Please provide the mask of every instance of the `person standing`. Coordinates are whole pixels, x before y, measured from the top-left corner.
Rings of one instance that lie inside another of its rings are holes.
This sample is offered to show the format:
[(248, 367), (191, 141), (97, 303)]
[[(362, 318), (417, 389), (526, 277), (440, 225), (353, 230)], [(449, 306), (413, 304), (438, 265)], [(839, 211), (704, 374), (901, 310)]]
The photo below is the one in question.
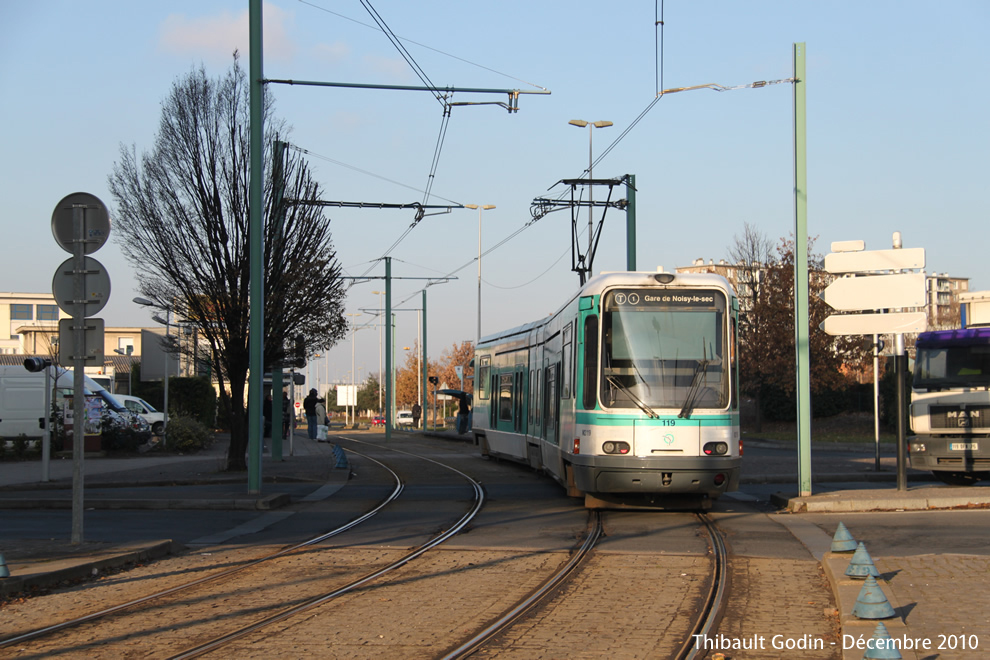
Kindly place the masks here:
[(422, 411), (423, 410), (418, 402), (413, 405), (412, 409), (413, 423), (413, 428), (419, 428), (419, 424)]
[(289, 439), (289, 431), (292, 426), (293, 419), (292, 418), (293, 412), (291, 403), (287, 392), (283, 391), (283, 395), (282, 404), (283, 408), (282, 425), (282, 435), (284, 439)]
[(272, 395), (270, 392), (266, 397), (263, 404), (263, 411), (264, 425), (263, 438), (271, 438), (272, 428), (273, 400)]
[(304, 399), (303, 404), (304, 411), (307, 419), (308, 434), (309, 440), (316, 440), (318, 420), (316, 407), (318, 403), (324, 402), (323, 398), (318, 397), (318, 393), (315, 388), (310, 390), (309, 395)]

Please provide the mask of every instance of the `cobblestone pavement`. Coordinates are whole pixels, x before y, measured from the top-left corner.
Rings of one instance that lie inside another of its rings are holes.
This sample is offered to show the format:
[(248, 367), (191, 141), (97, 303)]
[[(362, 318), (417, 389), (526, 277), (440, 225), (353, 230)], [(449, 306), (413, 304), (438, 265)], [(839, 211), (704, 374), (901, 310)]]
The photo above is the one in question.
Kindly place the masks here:
[[(839, 621), (829, 583), (818, 563), (812, 559), (805, 560), (735, 557), (730, 560), (731, 593), (718, 634), (730, 640), (739, 640), (739, 646), (748, 645), (748, 649), (730, 649), (722, 652), (733, 660), (762, 660), (786, 655), (817, 660), (837, 660), (841, 658)], [(784, 647), (788, 645), (806, 645), (807, 648), (790, 650)]]

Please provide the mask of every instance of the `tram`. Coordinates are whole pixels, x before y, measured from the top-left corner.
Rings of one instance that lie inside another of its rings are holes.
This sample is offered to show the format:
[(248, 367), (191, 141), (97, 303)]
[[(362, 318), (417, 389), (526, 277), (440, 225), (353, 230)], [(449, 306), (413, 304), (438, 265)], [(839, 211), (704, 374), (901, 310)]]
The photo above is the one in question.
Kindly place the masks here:
[(737, 489), (741, 462), (736, 334), (739, 301), (727, 280), (716, 274), (676, 274), (659, 271), (604, 273), (588, 281), (554, 314), (545, 319), (481, 338), (476, 348), (472, 434), (483, 455), (517, 461), (548, 473), (575, 497), (583, 497), (587, 508), (708, 508), (723, 493)]

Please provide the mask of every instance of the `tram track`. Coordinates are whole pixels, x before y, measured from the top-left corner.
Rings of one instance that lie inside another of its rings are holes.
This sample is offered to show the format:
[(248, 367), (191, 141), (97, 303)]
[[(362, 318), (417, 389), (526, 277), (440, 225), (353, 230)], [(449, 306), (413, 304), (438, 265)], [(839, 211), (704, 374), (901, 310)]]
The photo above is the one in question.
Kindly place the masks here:
[[(527, 551), (441, 550), (413, 571), (402, 570), (469, 526), (484, 504), (484, 490), (477, 481), (453, 467), (414, 453), (350, 438), (340, 438), (350, 444), (366, 444), (438, 464), (474, 482), (474, 500), (469, 510), (455, 523), (415, 549), (396, 558), (383, 558), (382, 565), (324, 593), (289, 598), (262, 614), (260, 606), (249, 607), (248, 623), (237, 628), (231, 615), (224, 613), (226, 631), (189, 628), (185, 642), (198, 642), (184, 647), (173, 641), (156, 650), (152, 657), (190, 658), (208, 655), (237, 655), (254, 651), (280, 657), (285, 653), (298, 657), (327, 651), (347, 655), (356, 650), (355, 657), (378, 657), (383, 652), (394, 657), (423, 657), (424, 650), (436, 657), (461, 658), (470, 656), (535, 611), (554, 606), (547, 595), (567, 594), (568, 580), (591, 570), (586, 564), (604, 534), (602, 513), (590, 513), (589, 524), (579, 543), (568, 552), (565, 545), (552, 552), (535, 548)], [(700, 612), (677, 655), (659, 657), (693, 658), (694, 634), (713, 634), (727, 589), (725, 546), (713, 524), (704, 514), (698, 517), (708, 533), (713, 573), (707, 584), (703, 607), (690, 609)], [(341, 528), (236, 568), (149, 596), (147, 600), (218, 580), (264, 561), (304, 548), (347, 530)], [(365, 628), (379, 626), (381, 644), (375, 652), (375, 635), (364, 634), (364, 642), (334, 637), (336, 627), (347, 628), (346, 621), (362, 621)], [(332, 564), (353, 555), (353, 569), (372, 551), (366, 545), (320, 550), (319, 557)], [(421, 648), (404, 648), (401, 641), (392, 641), (395, 627), (421, 631)], [(107, 633), (111, 645), (133, 636), (155, 635), (174, 624), (160, 623), (145, 631)], [(448, 599), (461, 608), (448, 630), (431, 627), (443, 619)], [(274, 577), (288, 585), (307, 582), (309, 578), (297, 578), (286, 571)], [(327, 611), (318, 608), (345, 596), (350, 598)], [(325, 640), (311, 639), (313, 630), (331, 631)], [(383, 610), (392, 612), (390, 625), (380, 625)], [(88, 641), (74, 650), (97, 648), (102, 642)], [(396, 475), (397, 483), (392, 498), (403, 492), (404, 484)], [(29, 647), (24, 657), (47, 657), (50, 653), (32, 655)], [(138, 606), (138, 600), (108, 610)], [(526, 579), (520, 579), (517, 564), (522, 566)], [(443, 648), (454, 649), (441, 656), (435, 655)], [(347, 449), (379, 463), (364, 453)], [(413, 613), (410, 603), (423, 610)], [(12, 644), (23, 636), (0, 643)], [(501, 577), (488, 576), (502, 569)], [(360, 524), (356, 518), (346, 529)], [(379, 551), (376, 561), (389, 551)], [(98, 628), (90, 640), (102, 634)], [(289, 595), (291, 587), (279, 593)]]
[[(573, 631), (560, 625), (561, 621), (594, 618), (594, 612), (581, 609), (580, 602), (592, 602), (595, 611), (607, 612), (622, 609), (620, 604), (601, 601), (596, 594), (587, 594), (584, 585), (608, 580), (608, 571), (597, 574), (601, 567), (588, 560), (594, 554), (604, 533), (602, 526), (608, 513), (596, 512), (584, 544), (565, 565), (542, 585), (528, 594), (513, 608), (452, 650), (440, 656), (444, 660), (458, 660), (470, 657), (527, 657), (521, 650), (539, 648), (540, 639), (562, 641)], [(669, 643), (658, 639), (656, 645), (647, 652), (648, 657), (669, 657), (675, 660), (688, 660), (700, 657), (696, 636), (715, 634), (728, 594), (728, 551), (721, 533), (706, 513), (696, 513), (696, 519), (706, 534), (710, 560), (707, 575), (697, 576), (704, 579), (705, 586), (696, 596), (686, 595), (694, 614), (686, 625), (680, 626)], [(526, 624), (528, 629), (513, 637), (498, 639), (530, 612), (534, 612), (534, 619)], [(610, 631), (618, 638), (628, 635), (643, 636), (644, 630), (617, 632), (622, 626), (618, 623)], [(593, 632), (586, 630), (572, 632), (577, 637), (595, 636)], [(567, 581), (576, 576), (582, 566), (580, 584), (571, 584)], [(561, 648), (545, 648), (549, 652), (567, 654), (569, 650)], [(619, 650), (602, 648), (603, 657)], [(542, 608), (548, 610), (536, 616), (535, 611)], [(679, 564), (677, 571), (685, 570)]]
[(696, 642), (697, 636), (709, 636), (715, 631), (726, 601), (728, 590), (728, 551), (721, 533), (708, 515), (699, 513), (698, 518), (707, 531), (712, 555), (712, 574), (709, 588), (695, 625), (674, 657), (677, 660), (692, 660), (697, 657), (700, 651)]
[(474, 501), (472, 507), (452, 526), (409, 553), (379, 569), (374, 571), (328, 593), (315, 597), (266, 617), (253, 623), (177, 654), (170, 656), (169, 660), (184, 660), (198, 657), (224, 648), (233, 642), (297, 615), (302, 614), (327, 603), (341, 596), (357, 590), (380, 578), (393, 572), (420, 557), (430, 550), (440, 545), (465, 528), (481, 509), (485, 501), (484, 491), (481, 484), (461, 471), (428, 458), (400, 450), (392, 449), (400, 453), (416, 457), (447, 468), (459, 474), (468, 480), (474, 492)]
[(201, 587), (214, 586), (228, 582), (247, 572), (288, 557), (353, 529), (371, 519), (397, 500), (405, 488), (405, 484), (393, 470), (377, 459), (354, 450), (347, 450), (376, 464), (389, 474), (394, 484), (392, 491), (372, 508), (346, 523), (337, 527), (260, 557), (239, 562), (235, 566), (192, 580), (77, 617), (22, 633), (0, 640), (0, 650), (48, 638), (81, 626), (95, 623), (122, 616), (139, 609)]

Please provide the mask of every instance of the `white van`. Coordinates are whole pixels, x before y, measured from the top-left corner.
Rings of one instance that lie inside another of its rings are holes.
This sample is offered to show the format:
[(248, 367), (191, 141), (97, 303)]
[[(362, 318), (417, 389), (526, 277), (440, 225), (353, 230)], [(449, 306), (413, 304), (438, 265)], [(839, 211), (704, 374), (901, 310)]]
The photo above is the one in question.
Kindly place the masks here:
[[(23, 435), (29, 437), (42, 437), (41, 421), (45, 415), (45, 388), (46, 376), (44, 372), (29, 372), (22, 366), (0, 366), (0, 437), (10, 439)], [(97, 394), (103, 401), (106, 412), (104, 418), (108, 423), (124, 424), (138, 431), (150, 431), (150, 426), (140, 417), (130, 412), (103, 387), (88, 377), (84, 377), (84, 386), (87, 394)], [(57, 381), (54, 385), (53, 402), (57, 407), (64, 397), (73, 395), (73, 371), (55, 367), (51, 367), (52, 377), (57, 372)]]
[(152, 433), (157, 436), (161, 436), (164, 430), (164, 414), (158, 411), (150, 404), (139, 397), (121, 394), (114, 394), (113, 397), (121, 403), (127, 409), (143, 418), (151, 427)]

